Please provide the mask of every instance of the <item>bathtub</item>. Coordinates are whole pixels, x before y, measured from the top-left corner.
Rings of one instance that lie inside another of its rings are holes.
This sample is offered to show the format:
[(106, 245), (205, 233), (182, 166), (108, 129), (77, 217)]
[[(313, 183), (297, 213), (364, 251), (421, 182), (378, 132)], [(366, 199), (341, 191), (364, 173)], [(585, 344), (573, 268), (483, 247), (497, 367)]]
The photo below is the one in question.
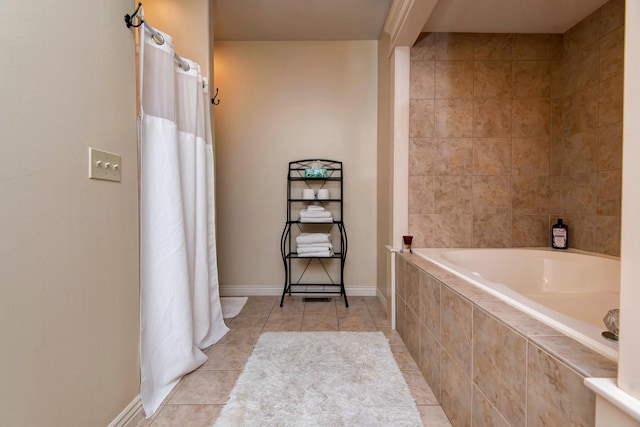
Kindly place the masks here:
[(618, 353), (617, 343), (604, 339), (600, 333), (606, 329), (602, 319), (610, 309), (619, 308), (620, 259), (575, 250), (559, 251), (545, 248), (481, 249), (429, 249), (415, 248), (414, 253), (493, 295), (612, 360), (617, 361)]

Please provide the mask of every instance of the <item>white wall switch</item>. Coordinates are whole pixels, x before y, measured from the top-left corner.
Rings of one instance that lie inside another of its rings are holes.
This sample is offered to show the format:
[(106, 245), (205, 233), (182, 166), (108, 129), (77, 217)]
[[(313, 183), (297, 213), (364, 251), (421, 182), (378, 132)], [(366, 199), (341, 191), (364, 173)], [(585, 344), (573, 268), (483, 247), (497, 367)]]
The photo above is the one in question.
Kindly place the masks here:
[(89, 146), (89, 179), (96, 179), (120, 182), (121, 180), (121, 156), (117, 154), (111, 153), (93, 148)]

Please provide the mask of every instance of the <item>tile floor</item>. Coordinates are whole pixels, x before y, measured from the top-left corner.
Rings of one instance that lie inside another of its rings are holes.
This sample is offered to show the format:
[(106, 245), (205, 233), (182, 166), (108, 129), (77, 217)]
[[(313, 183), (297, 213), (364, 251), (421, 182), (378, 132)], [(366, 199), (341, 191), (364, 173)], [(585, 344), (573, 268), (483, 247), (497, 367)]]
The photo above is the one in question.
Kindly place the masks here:
[(242, 311), (236, 318), (226, 320), (231, 331), (217, 343), (206, 350), (209, 360), (202, 366), (182, 379), (151, 418), (146, 419), (140, 414), (128, 423), (127, 427), (166, 427), (171, 426), (190, 427), (211, 426), (218, 416), (261, 333), (269, 331), (381, 331), (388, 337), (392, 351), (421, 413), (424, 424), (428, 427), (451, 426), (416, 364), (398, 334), (390, 328), (390, 323), (380, 302), (376, 297), (349, 297), (350, 308), (346, 308), (342, 298), (333, 297), (330, 302), (304, 302), (300, 296), (287, 297), (283, 308), (279, 307), (279, 297), (250, 297)]

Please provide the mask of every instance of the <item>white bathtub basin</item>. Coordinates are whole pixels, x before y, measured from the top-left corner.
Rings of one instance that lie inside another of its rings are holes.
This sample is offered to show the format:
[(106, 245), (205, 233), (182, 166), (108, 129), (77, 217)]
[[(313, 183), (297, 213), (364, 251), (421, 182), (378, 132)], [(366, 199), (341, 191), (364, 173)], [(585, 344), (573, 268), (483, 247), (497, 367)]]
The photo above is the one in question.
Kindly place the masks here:
[(611, 359), (617, 361), (618, 352), (617, 344), (602, 338), (601, 331), (606, 330), (602, 319), (610, 309), (619, 308), (620, 263), (618, 258), (597, 255), (580, 251), (558, 251), (545, 248), (481, 249), (427, 249), (415, 248), (415, 253), (488, 292)]

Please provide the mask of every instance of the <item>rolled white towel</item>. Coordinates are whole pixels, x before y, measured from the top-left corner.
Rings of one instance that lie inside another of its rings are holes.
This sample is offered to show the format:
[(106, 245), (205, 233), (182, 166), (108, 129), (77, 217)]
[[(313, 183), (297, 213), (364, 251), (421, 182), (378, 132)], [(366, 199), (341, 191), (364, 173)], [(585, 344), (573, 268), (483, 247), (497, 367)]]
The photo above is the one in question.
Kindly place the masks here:
[(331, 242), (331, 233), (302, 233), (296, 237), (296, 241), (297, 245), (304, 244), (323, 243), (327, 243)]

